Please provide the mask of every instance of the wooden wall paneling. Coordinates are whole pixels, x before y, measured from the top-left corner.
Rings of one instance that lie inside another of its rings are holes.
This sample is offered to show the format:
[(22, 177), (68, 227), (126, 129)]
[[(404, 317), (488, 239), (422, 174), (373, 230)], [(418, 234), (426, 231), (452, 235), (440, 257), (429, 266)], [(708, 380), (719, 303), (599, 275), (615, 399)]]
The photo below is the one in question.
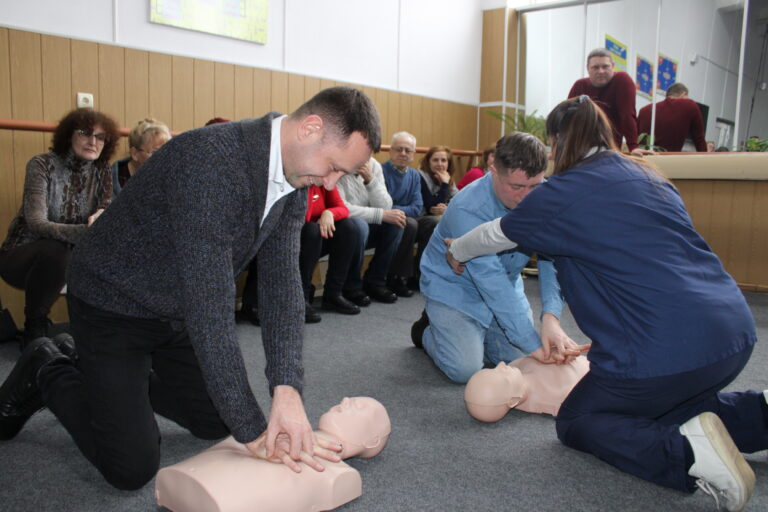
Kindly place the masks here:
[(272, 71), (264, 69), (253, 69), (253, 103), (254, 117), (260, 117), (273, 110), (272, 105), (271, 93), (272, 89)]
[(434, 135), (435, 131), (434, 120), (434, 113), (436, 100), (429, 98), (422, 98), (422, 123), (421, 130), (423, 139), (430, 145), (434, 145)]
[(411, 95), (404, 93), (399, 93), (399, 106), (398, 104), (399, 111), (398, 115), (399, 121), (399, 126), (398, 131), (403, 130), (414, 134), (418, 141), (419, 136), (414, 128), (411, 118)]
[(448, 121), (446, 102), (442, 100), (434, 100), (433, 121), (433, 136), (431, 141), (423, 141), (430, 145), (441, 145), (446, 144), (448, 136), (448, 128), (446, 125)]
[(149, 52), (149, 98), (148, 102), (149, 108), (147, 116), (155, 118), (168, 124), (173, 118), (173, 58), (169, 55)]
[(215, 100), (214, 63), (210, 61), (194, 59), (194, 110), (193, 119), (195, 128), (204, 126), (209, 120), (217, 116), (215, 109)]
[(271, 91), (270, 110), (277, 111), (283, 113), (289, 113), (288, 84), (289, 81), (287, 72), (272, 71), (271, 76)]
[[(148, 117), (149, 113), (149, 53), (145, 51), (129, 49), (125, 49), (124, 62), (125, 104), (125, 126), (131, 128), (136, 125), (139, 121)], [(158, 119), (170, 126), (172, 119)]]
[(483, 148), (477, 147), (477, 108), (472, 105), (462, 105), (462, 118), (464, 121), (461, 126), (461, 138), (464, 149), (474, 149), (479, 150)]
[(729, 224), (728, 237), (728, 250), (729, 270), (738, 282), (747, 282), (748, 268), (750, 261), (750, 236), (752, 232), (753, 213), (755, 202), (759, 200), (755, 196), (755, 183), (747, 181), (733, 182), (733, 206), (728, 220)]
[(413, 133), (419, 138), (424, 138), (423, 102), (423, 97), (412, 94), (410, 98), (411, 102), (411, 106), (410, 123), (413, 129)]
[(171, 63), (171, 92), (172, 96), (171, 103), (171, 117), (167, 119), (159, 119), (170, 126), (172, 130), (183, 131), (189, 130), (195, 128), (194, 115), (194, 59), (186, 57), (181, 57), (173, 56)]
[[(72, 95), (74, 96), (79, 92), (94, 94), (94, 108), (100, 109), (99, 84), (98, 63), (99, 65), (98, 52), (98, 45), (95, 43), (71, 39), (70, 42), (71, 66), (71, 87)], [(73, 108), (76, 104), (76, 98), (72, 97), (72, 104)]]
[(749, 254), (748, 259), (749, 263), (745, 280), (749, 283), (757, 283), (763, 285), (762, 291), (768, 291), (768, 235), (768, 201), (764, 200), (768, 195), (768, 182), (763, 181), (758, 183), (750, 183), (754, 188), (754, 207), (752, 211), (752, 218), (749, 231), (743, 234), (749, 241)]
[[(511, 9), (509, 16), (508, 32), (507, 51), (507, 74), (506, 101), (509, 103), (515, 103), (515, 93), (517, 88), (516, 75), (517, 53), (517, 12)], [(523, 56), (521, 53), (521, 65), (524, 63)]]
[(386, 141), (391, 141), (392, 135), (404, 129), (400, 123), (399, 110), (400, 94), (394, 91), (387, 91), (388, 99), (388, 112), (389, 132), (386, 137)]
[(234, 96), (235, 84), (235, 65), (216, 62), (214, 65), (214, 117), (220, 117), (231, 120), (235, 120), (235, 100)]
[(242, 66), (235, 66), (234, 85), (234, 115), (233, 119), (237, 120), (254, 117), (253, 105), (254, 95), (254, 86), (253, 82), (254, 78), (253, 68)]
[(480, 107), (479, 122), (478, 131), (479, 129), (479, 146), (482, 148), (486, 147), (490, 145), (494, 145), (501, 135), (501, 127), (502, 123), (485, 112), (487, 110), (498, 112), (501, 113), (501, 107)]
[[(100, 44), (98, 48), (99, 70), (99, 84), (100, 110), (113, 118), (119, 126), (132, 126), (125, 116), (125, 67), (124, 48)], [(128, 153), (128, 142), (125, 137), (121, 137), (117, 149), (117, 154), (121, 156)]]
[(288, 76), (288, 100), (287, 109), (283, 113), (291, 113), (304, 103), (305, 99), (305, 87), (304, 76), (291, 73)]
[(715, 253), (719, 256), (725, 267), (730, 272), (731, 263), (728, 249), (730, 222), (733, 206), (733, 188), (734, 182), (721, 182), (715, 183), (712, 189), (712, 201), (710, 206), (710, 210), (716, 210), (716, 214), (709, 217), (709, 222), (711, 226), (711, 231), (707, 239)]
[(480, 102), (500, 101), (502, 97), (504, 42), (504, 8), (488, 10), (483, 12), (482, 44), (481, 69), (481, 81)]
[(43, 35), (41, 36), (43, 115), (42, 120), (49, 122), (56, 122), (76, 106), (75, 96), (71, 91), (70, 40), (65, 38)]
[[(520, 71), (518, 80), (518, 104), (522, 105), (526, 105), (526, 93), (525, 89), (526, 79), (526, 55), (527, 41), (526, 43), (527, 33), (526, 23), (527, 15), (521, 15), (520, 32), (519, 41), (520, 39)], [(542, 115), (548, 114), (547, 112)]]
[(321, 90), (332, 87), (338, 84), (332, 80), (326, 79), (321, 79), (320, 84), (320, 86)]
[[(19, 198), (17, 194), (16, 178), (14, 170), (13, 145), (13, 132), (8, 130), (0, 130), (0, 233), (5, 234), (10, 223), (19, 207)], [(0, 118), (13, 118), (11, 92), (8, 29), (0, 28)], [(0, 289), (0, 297), (6, 296)]]
[[(13, 118), (23, 120), (41, 120), (43, 116), (41, 53), (41, 35), (28, 32), (10, 30), (9, 35), (11, 109)], [(19, 204), (22, 196), (26, 165), (30, 158), (47, 150), (46, 140), (50, 141), (50, 135), (34, 132), (14, 131), (13, 136), (13, 143), (15, 186), (14, 194)]]
[(711, 225), (710, 221), (712, 210), (712, 194), (713, 182), (708, 180), (678, 180), (673, 182), (680, 192), (687, 210), (692, 220), (694, 227), (701, 236), (708, 242), (711, 234)]
[(304, 84), (304, 97), (306, 101), (314, 97), (317, 93), (321, 91), (321, 79), (314, 77), (305, 77)]
[(389, 144), (392, 132), (389, 122), (388, 109), (389, 98), (387, 90), (377, 89), (374, 100), (380, 117), (382, 144)]

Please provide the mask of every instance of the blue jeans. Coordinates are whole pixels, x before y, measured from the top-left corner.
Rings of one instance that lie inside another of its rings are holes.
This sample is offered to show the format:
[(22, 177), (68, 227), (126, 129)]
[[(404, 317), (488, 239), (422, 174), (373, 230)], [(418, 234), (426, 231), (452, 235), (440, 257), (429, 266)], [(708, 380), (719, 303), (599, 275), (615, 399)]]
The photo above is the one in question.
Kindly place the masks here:
[(679, 425), (705, 411), (713, 412), (720, 417), (740, 451), (748, 453), (768, 448), (768, 419), (763, 411), (764, 393), (755, 391), (720, 393), (721, 389), (730, 383), (741, 371), (752, 353), (752, 346), (718, 363), (684, 373), (645, 379), (617, 379), (598, 376), (590, 372), (577, 384), (563, 403), (556, 419), (558, 438), (567, 446), (592, 454), (623, 471), (663, 486), (690, 492), (695, 490), (694, 479), (687, 474), (693, 460), (687, 460), (685, 440), (679, 431)]
[(437, 301), (427, 298), (425, 307), (430, 323), (423, 333), (423, 347), (438, 367), (454, 382), (465, 383), (487, 363), (495, 365), (501, 362), (510, 362), (526, 355), (507, 338), (495, 318), (488, 328), (462, 312)]
[[(358, 290), (362, 288), (363, 282), (376, 286), (384, 286), (386, 282), (386, 277), (393, 258), (396, 252), (403, 234), (403, 228), (395, 225), (386, 223), (378, 224), (369, 224), (358, 218), (349, 218), (360, 233), (358, 247), (354, 252), (347, 279), (344, 286), (344, 290)], [(375, 252), (367, 268), (364, 278), (361, 278), (361, 271), (364, 258), (365, 248), (374, 248)]]

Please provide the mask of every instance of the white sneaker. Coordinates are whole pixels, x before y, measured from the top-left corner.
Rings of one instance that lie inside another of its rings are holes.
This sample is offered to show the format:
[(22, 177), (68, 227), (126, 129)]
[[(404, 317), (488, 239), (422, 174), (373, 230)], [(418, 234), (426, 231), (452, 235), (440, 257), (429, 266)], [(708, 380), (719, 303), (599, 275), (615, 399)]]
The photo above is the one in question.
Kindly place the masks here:
[(712, 412), (704, 412), (680, 426), (679, 431), (689, 441), (694, 457), (694, 463), (689, 470), (689, 475), (698, 479), (696, 484), (704, 492), (714, 497), (719, 510), (721, 509), (738, 512), (744, 508), (750, 497), (755, 484), (755, 477), (754, 473), (736, 446), (719, 417)]

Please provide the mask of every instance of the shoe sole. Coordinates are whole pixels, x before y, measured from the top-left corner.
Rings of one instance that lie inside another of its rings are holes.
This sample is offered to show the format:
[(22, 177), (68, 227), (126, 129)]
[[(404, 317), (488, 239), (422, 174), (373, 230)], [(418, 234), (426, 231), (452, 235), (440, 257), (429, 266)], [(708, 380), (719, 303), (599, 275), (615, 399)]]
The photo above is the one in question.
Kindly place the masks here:
[(698, 417), (702, 430), (720, 459), (737, 482), (741, 488), (743, 499), (733, 511), (738, 512), (744, 509), (750, 498), (756, 482), (755, 474), (735, 444), (722, 421), (715, 413), (705, 412)]

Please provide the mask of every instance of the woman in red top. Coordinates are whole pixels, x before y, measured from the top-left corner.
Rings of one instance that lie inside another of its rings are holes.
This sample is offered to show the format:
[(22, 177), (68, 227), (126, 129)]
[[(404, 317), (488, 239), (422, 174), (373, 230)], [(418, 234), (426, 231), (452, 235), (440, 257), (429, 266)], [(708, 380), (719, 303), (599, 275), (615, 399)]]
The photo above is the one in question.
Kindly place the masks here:
[(299, 262), (301, 277), (306, 300), (306, 323), (317, 323), (321, 319), (311, 304), (314, 293), (314, 288), (311, 283), (313, 271), (320, 257), (328, 253), (329, 259), (322, 300), (322, 308), (350, 315), (360, 313), (360, 308), (342, 296), (342, 288), (347, 276), (355, 248), (360, 246), (358, 230), (348, 220), (349, 212), (336, 188), (329, 191), (322, 187), (313, 185), (308, 190), (308, 205), (304, 225), (302, 229)]

